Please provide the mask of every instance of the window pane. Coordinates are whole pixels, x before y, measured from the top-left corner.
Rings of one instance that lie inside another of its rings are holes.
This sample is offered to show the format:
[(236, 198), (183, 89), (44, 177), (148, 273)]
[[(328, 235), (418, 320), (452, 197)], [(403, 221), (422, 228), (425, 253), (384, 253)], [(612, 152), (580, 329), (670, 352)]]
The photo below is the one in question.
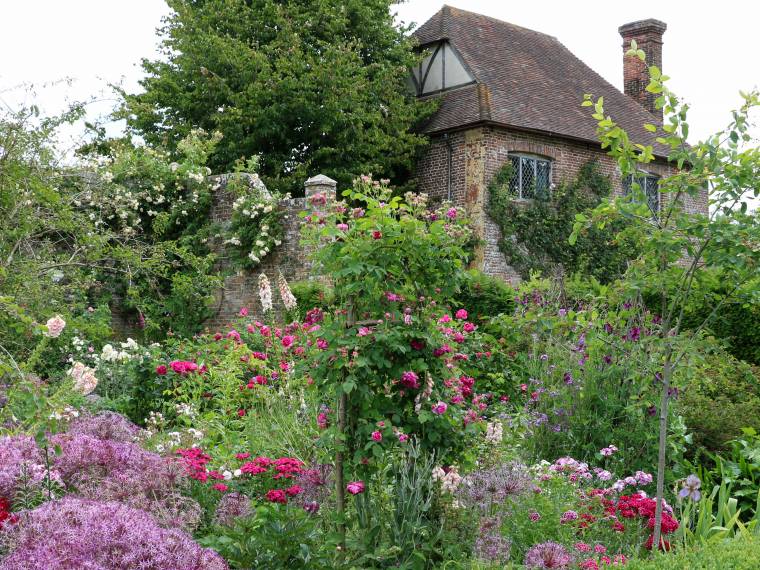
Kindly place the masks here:
[(622, 181), (623, 191), (625, 196), (631, 195), (630, 194), (632, 190), (632, 175), (627, 175), (629, 176), (624, 177)]
[(428, 93), (442, 89), (442, 50), (440, 49), (436, 52), (437, 47), (431, 47), (431, 53), (424, 58), (422, 62), (421, 71), (424, 82), (422, 90), (423, 94)]
[(473, 77), (469, 74), (462, 64), (457, 56), (452, 50), (450, 45), (447, 42), (444, 46), (446, 51), (445, 56), (445, 88), (448, 88), (469, 83), (473, 81)]
[(522, 192), (521, 197), (527, 199), (531, 199), (535, 197), (535, 160), (527, 157), (522, 157), (521, 162), (521, 188)]
[(659, 201), (658, 178), (653, 176), (646, 177), (646, 190), (647, 202), (650, 209), (655, 215), (659, 212)]
[(536, 194), (536, 198), (546, 200), (549, 198), (550, 179), (550, 162), (542, 160), (536, 160), (536, 179), (535, 184)]
[(510, 156), (510, 160), (512, 165), (513, 172), (511, 178), (509, 182), (509, 192), (519, 197), (520, 195), (520, 156)]

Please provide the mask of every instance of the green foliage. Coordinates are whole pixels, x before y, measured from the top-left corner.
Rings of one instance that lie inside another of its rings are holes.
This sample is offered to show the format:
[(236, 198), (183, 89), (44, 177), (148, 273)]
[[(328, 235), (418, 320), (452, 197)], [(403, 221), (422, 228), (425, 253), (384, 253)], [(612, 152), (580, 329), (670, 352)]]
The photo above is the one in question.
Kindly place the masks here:
[(302, 320), (308, 311), (315, 308), (328, 312), (334, 301), (334, 296), (332, 288), (321, 281), (313, 280), (306, 280), (304, 281), (294, 282), (290, 284), (291, 291), (297, 300), (297, 309), (299, 313), (299, 318)]
[(162, 58), (142, 63), (147, 76), (141, 83), (145, 92), (125, 95), (123, 116), (149, 143), (174, 145), (194, 127), (221, 132), (225, 136), (209, 162), (214, 170), (229, 171), (239, 158), (261, 154), (261, 172), (269, 188), (282, 192), (301, 191), (303, 180), (318, 171), (330, 176), (346, 188), (354, 177), (367, 171), (401, 181), (409, 173), (413, 158), (425, 139), (410, 129), (432, 110), (431, 104), (419, 102), (408, 91), (404, 81), (416, 57), (412, 50), (411, 39), (394, 23), (389, 0), (351, 0), (337, 3), (318, 0), (284, 3), (273, 0), (189, 2), (185, 0), (170, 0), (172, 11), (162, 30)]
[(706, 328), (717, 337), (725, 341), (728, 351), (738, 359), (760, 366), (760, 300), (756, 296), (760, 290), (760, 281), (749, 282), (741, 294), (731, 293), (732, 283), (715, 274), (695, 287), (694, 295), (686, 309), (684, 317), (684, 326), (689, 329), (697, 329), (710, 315), (714, 302), (732, 294), (733, 300), (724, 303), (720, 310), (709, 322)]
[(452, 304), (456, 306), (466, 308), (470, 315), (470, 319), (476, 321), (486, 321), (500, 314), (508, 314), (514, 311), (514, 304), (515, 290), (501, 279), (489, 276), (477, 270), (470, 270), (466, 273), (459, 292)]
[[(350, 433), (347, 443), (354, 465), (378, 460), (397, 438), (394, 430), (416, 436), (424, 449), (436, 451), (440, 460), (452, 461), (466, 450), (466, 438), (461, 435), (465, 407), (453, 406), (439, 414), (433, 413), (432, 406), (449, 398), (443, 380), (455, 374), (433, 350), (447, 343), (447, 337), (436, 322), (446, 308), (439, 308), (439, 301), (453, 297), (462, 278), (465, 253), (462, 244), (468, 239), (470, 231), (461, 209), (444, 206), (437, 216), (430, 216), (423, 198), (408, 195), (406, 203), (386, 186), (364, 178), (344, 194), (348, 202), (362, 205), (351, 213), (344, 204), (331, 205), (327, 216), (319, 211), (319, 199), (315, 199), (315, 211), (307, 216), (307, 237), (313, 248), (316, 271), (332, 276), (337, 304), (357, 320), (349, 322), (341, 315), (323, 325), (322, 330), (325, 349), (315, 355), (308, 369), (327, 397), (347, 395)], [(369, 438), (377, 428), (377, 422), (384, 422), (382, 444)], [(407, 372), (415, 376), (406, 387), (401, 383), (402, 375)], [(451, 327), (462, 327), (462, 319), (455, 323), (448, 314)], [(469, 425), (467, 432), (473, 434), (475, 426)]]
[[(646, 368), (652, 345), (658, 341), (651, 333), (654, 317), (639, 305), (627, 302), (611, 306), (607, 300), (569, 304), (562, 292), (544, 280), (534, 280), (520, 286), (516, 312), (496, 318), (487, 329), (491, 334), (505, 339), (500, 350), (512, 356), (494, 362), (503, 366), (501, 378), (492, 376), (492, 388), (502, 388), (496, 393), (508, 396), (527, 432), (521, 446), (525, 458), (531, 461), (553, 460), (566, 454), (591, 464), (601, 449), (613, 443), (619, 448), (614, 465), (604, 465), (608, 469), (624, 473), (650, 469), (656, 457), (657, 421), (659, 382)], [(685, 444), (685, 426), (673, 415), (671, 442), (674, 462), (683, 451)], [(686, 381), (692, 371), (687, 366), (678, 378), (679, 384)]]
[(597, 162), (591, 161), (582, 166), (575, 180), (561, 183), (546, 200), (539, 199), (528, 201), (516, 200), (509, 190), (509, 184), (513, 171), (511, 163), (505, 164), (497, 173), (489, 186), (489, 215), (499, 224), (503, 237), (499, 244), (509, 263), (526, 279), (532, 272), (551, 273), (560, 264), (568, 274), (579, 272), (593, 277), (605, 283), (619, 276), (625, 271), (627, 261), (636, 255), (637, 251), (634, 241), (615, 239), (621, 228), (620, 224), (609, 225), (605, 228), (591, 228), (579, 236), (573, 247), (566, 246), (577, 215), (589, 211), (610, 195), (611, 184), (608, 178), (601, 173)]
[(200, 544), (218, 551), (234, 569), (247, 569), (251, 568), (328, 570), (336, 567), (332, 563), (332, 552), (335, 546), (325, 541), (325, 536), (320, 530), (316, 519), (299, 507), (283, 507), (276, 505), (265, 505), (257, 508), (254, 516), (238, 520), (233, 526), (215, 526), (212, 533), (199, 539)]
[(685, 388), (676, 404), (678, 413), (682, 415), (691, 434), (693, 446), (704, 449), (713, 452), (725, 451), (727, 442), (742, 435), (742, 428), (751, 427), (760, 430), (760, 379), (749, 365), (735, 358), (718, 347), (712, 349), (706, 340), (692, 355), (696, 369), (692, 382)]
[(626, 564), (626, 568), (630, 570), (669, 570), (687, 568), (694, 570), (755, 570), (760, 556), (760, 541), (755, 538), (752, 539), (731, 539), (693, 548), (679, 550), (675, 553), (665, 553), (656, 555), (654, 559), (635, 559)]

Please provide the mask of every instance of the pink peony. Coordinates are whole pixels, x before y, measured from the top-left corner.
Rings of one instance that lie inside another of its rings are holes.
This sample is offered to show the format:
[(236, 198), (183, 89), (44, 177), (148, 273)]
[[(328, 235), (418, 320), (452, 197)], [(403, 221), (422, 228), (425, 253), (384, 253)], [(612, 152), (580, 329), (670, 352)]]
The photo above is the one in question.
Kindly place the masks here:
[(448, 407), (446, 403), (445, 402), (439, 401), (438, 403), (432, 406), (432, 412), (438, 415), (442, 415), (446, 412)]
[(460, 320), (465, 320), (468, 318), (468, 314), (466, 310), (464, 309), (459, 309), (455, 314), (456, 318)]
[(383, 439), (382, 433), (379, 431), (373, 431), (371, 435), (372, 440), (379, 442)]
[(161, 375), (166, 375), (168, 371), (167, 367), (164, 365), (158, 365), (155, 370), (156, 374)]
[(239, 315), (243, 317), (248, 316), (248, 310), (246, 307), (242, 307), (239, 312)]
[(363, 481), (354, 481), (349, 483), (346, 487), (347, 491), (352, 494), (355, 495), (362, 493), (365, 489), (365, 485)]

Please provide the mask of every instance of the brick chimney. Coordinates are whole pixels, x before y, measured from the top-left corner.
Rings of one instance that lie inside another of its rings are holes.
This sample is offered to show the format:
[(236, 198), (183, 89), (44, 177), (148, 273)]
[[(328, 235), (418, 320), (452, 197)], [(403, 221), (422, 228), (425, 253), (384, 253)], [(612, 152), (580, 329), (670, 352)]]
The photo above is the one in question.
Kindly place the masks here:
[(633, 56), (624, 57), (624, 92), (661, 120), (663, 116), (661, 109), (656, 109), (654, 102), (658, 95), (645, 91), (649, 81), (647, 66), (655, 65), (662, 71), (662, 37), (667, 27), (664, 22), (654, 19), (647, 19), (626, 24), (619, 27), (619, 32), (623, 39), (623, 54), (630, 48), (631, 41), (635, 40), (639, 49), (643, 50), (646, 55), (646, 63)]

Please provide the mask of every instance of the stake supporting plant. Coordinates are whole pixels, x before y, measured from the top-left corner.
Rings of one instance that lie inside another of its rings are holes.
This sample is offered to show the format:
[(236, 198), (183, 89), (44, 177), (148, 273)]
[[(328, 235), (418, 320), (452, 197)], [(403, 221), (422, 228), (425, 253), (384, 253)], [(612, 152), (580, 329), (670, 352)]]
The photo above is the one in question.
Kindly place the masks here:
[[(344, 469), (344, 452), (347, 411), (347, 396), (341, 384), (338, 400), (337, 412), (338, 418), (338, 445), (336, 448), (335, 463), (336, 473), (336, 507), (339, 521), (340, 545), (343, 550), (345, 550), (346, 529), (345, 518), (345, 492)], [(346, 321), (346, 329), (351, 329), (355, 324), (355, 318), (353, 302), (349, 302), (348, 305)]]

